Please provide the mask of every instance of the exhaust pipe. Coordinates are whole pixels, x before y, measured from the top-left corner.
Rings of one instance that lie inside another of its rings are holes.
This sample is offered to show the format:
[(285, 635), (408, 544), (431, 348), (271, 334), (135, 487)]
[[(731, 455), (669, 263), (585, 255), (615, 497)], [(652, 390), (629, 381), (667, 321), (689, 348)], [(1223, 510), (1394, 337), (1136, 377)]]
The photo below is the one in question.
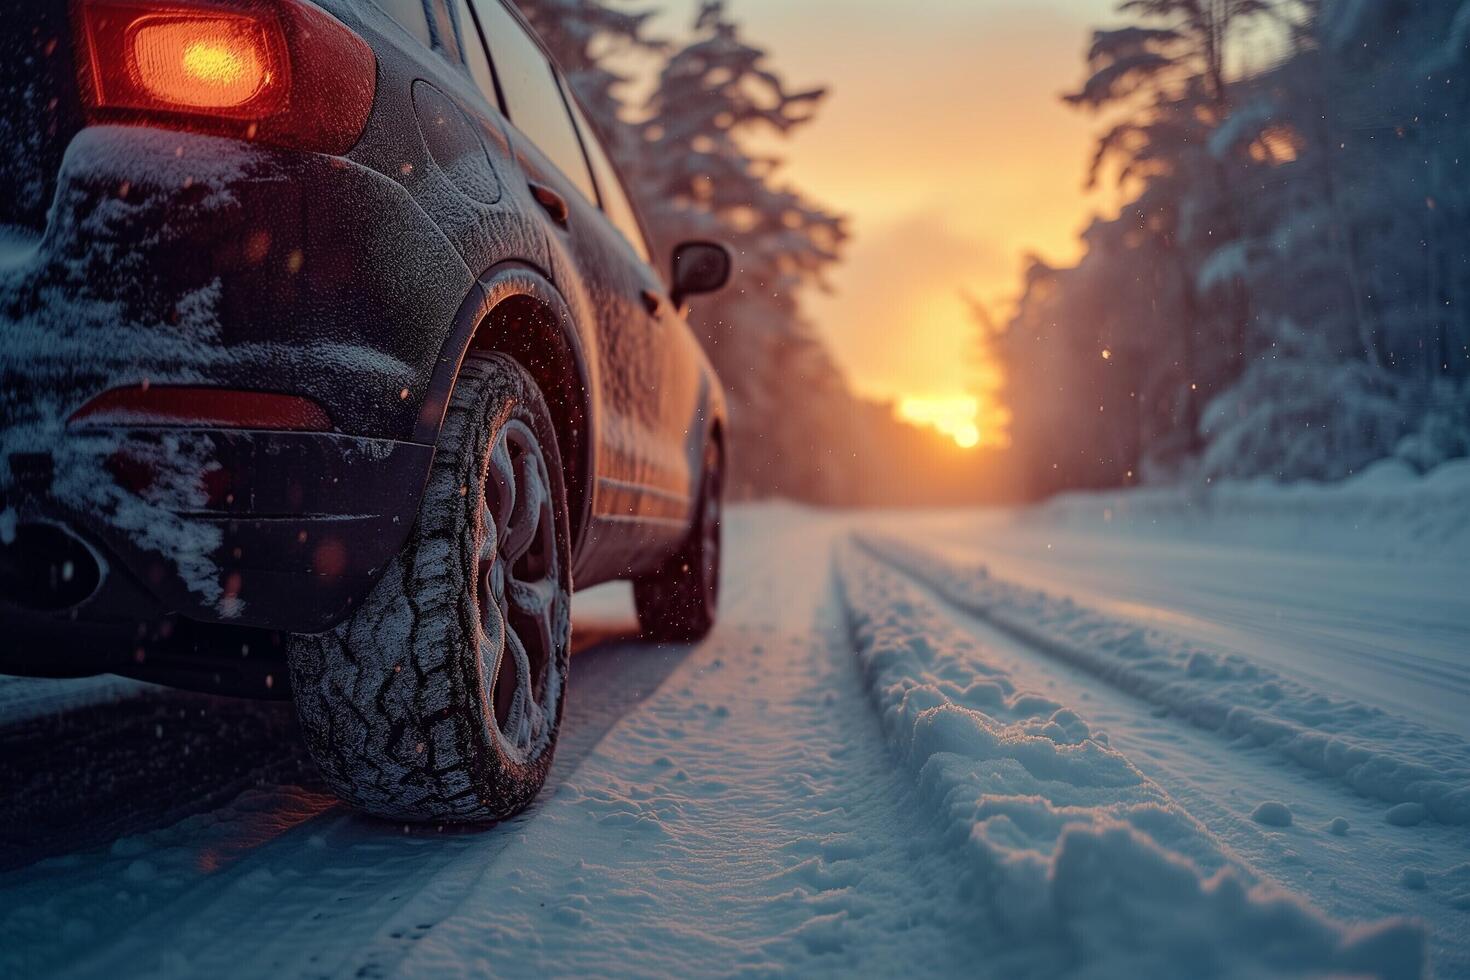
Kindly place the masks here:
[(78, 606), (97, 592), (106, 573), (105, 563), (91, 547), (64, 526), (49, 522), (31, 522), (18, 525), (10, 542), (0, 542), (0, 603), (36, 612), (62, 612)]

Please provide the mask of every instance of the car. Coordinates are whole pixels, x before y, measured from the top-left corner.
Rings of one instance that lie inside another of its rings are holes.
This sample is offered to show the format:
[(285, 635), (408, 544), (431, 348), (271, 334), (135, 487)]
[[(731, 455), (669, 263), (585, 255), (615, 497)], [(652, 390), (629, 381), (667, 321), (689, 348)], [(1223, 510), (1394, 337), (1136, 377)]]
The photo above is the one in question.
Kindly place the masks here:
[(631, 579), (642, 633), (656, 641), (695, 642), (711, 629), (717, 612), (727, 418), (720, 382), (685, 319), (687, 298), (725, 285), (732, 256), (713, 241), (675, 246), (667, 284), (653, 268), (647, 236), (609, 155), (553, 60), (522, 17), (497, 0), (81, 0), (21, 3), (0, 26), (0, 349), (0, 671), (57, 676), (114, 673), (228, 694), (293, 698), (305, 741), (327, 784), (351, 805), (392, 820), (476, 822), (506, 817), (530, 803), (548, 775), (568, 689), (571, 587)]

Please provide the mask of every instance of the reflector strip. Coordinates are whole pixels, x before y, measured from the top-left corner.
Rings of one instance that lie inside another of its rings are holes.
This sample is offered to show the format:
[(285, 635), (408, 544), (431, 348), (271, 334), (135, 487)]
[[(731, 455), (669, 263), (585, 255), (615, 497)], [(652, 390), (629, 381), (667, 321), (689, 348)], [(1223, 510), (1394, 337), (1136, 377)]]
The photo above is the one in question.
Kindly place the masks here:
[(150, 385), (112, 389), (94, 398), (70, 417), (69, 424), (91, 426), (150, 426), (228, 428), (299, 431), (332, 431), (333, 425), (327, 412), (316, 402), (306, 397), (274, 393), (204, 387)]

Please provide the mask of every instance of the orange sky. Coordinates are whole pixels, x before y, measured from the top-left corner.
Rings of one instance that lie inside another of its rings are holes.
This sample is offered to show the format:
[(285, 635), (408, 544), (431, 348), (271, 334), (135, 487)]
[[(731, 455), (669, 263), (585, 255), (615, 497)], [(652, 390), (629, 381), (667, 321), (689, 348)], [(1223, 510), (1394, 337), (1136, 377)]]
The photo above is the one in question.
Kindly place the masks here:
[(1109, 22), (1113, 0), (731, 0), (730, 9), (794, 87), (825, 83), (832, 90), (817, 119), (778, 149), (788, 158), (786, 174), (813, 198), (850, 216), (854, 238), (830, 296), (811, 296), (807, 305), (860, 393), (885, 398), (958, 399), (973, 386), (977, 367), (969, 353), (970, 325), (958, 291), (967, 289), (999, 310), (1014, 296), (1026, 251), (1059, 261), (1076, 257), (1076, 234), (1107, 195), (1086, 195), (1081, 186), (1098, 121), (1061, 105), (1057, 95), (1080, 80), (1090, 26)]

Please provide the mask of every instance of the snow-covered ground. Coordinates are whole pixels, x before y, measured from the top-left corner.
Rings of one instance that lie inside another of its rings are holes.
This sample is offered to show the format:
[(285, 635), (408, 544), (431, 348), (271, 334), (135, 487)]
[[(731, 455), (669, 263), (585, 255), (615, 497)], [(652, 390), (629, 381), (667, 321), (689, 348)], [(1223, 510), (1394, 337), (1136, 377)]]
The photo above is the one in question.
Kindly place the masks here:
[(286, 705), (227, 701), (115, 681), (0, 682), (0, 976), (294, 976), (825, 973), (1051, 976), (1470, 975), (1470, 494), (1453, 471), (1426, 482), (1373, 473), (1342, 488), (1220, 488), (1205, 495), (1157, 492), (1069, 498), (1029, 511), (834, 514), (772, 504), (739, 509), (729, 524), (723, 621), (702, 645), (650, 647), (634, 641), (627, 589), (603, 588), (580, 596), (567, 721), (549, 786), (527, 814), (480, 832), (389, 825), (350, 814), (316, 784)]

